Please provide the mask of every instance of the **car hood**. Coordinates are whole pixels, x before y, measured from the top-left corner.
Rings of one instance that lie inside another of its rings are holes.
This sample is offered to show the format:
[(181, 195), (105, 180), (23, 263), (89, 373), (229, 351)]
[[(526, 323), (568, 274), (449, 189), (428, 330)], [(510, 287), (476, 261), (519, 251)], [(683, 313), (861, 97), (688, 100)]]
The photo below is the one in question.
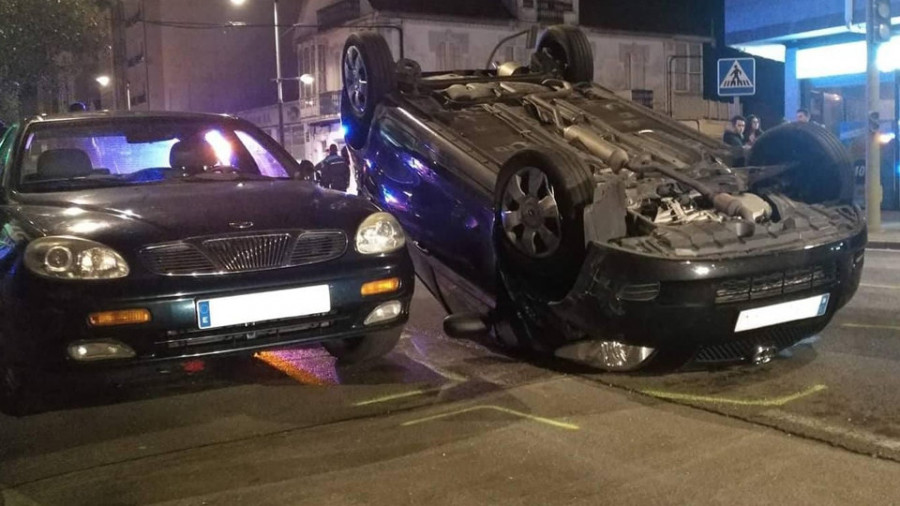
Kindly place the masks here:
[(34, 236), (67, 235), (88, 238), (126, 249), (191, 237), (271, 230), (300, 229), (342, 229), (352, 236), (362, 219), (378, 209), (360, 198), (321, 189), (308, 182), (279, 180), (269, 181), (178, 183), (96, 189), (61, 193), (19, 194), (9, 208), (13, 220)]

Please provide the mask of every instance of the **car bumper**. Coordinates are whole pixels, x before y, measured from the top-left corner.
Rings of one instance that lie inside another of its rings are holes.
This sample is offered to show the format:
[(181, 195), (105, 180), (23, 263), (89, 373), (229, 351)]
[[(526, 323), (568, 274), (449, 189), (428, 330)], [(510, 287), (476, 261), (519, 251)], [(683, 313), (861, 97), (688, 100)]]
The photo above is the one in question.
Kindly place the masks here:
[[(676, 348), (696, 350), (695, 360), (702, 362), (727, 362), (747, 359), (754, 348), (762, 344), (779, 349), (787, 347), (822, 330), (837, 310), (848, 302), (858, 288), (864, 259), (866, 229), (862, 227), (851, 235), (841, 240), (804, 249), (728, 259), (704, 260), (671, 260), (639, 255), (592, 243), (578, 280), (566, 298), (550, 305), (554, 314), (588, 337), (657, 349)], [(825, 294), (830, 297), (823, 315), (740, 332), (735, 331), (740, 312)]]
[[(70, 283), (52, 283), (30, 277), (7, 283), (19, 288), (7, 291), (5, 308), (10, 309), (4, 323), (7, 349), (24, 365), (47, 370), (76, 370), (145, 365), (174, 360), (245, 353), (300, 344), (355, 337), (400, 326), (407, 321), (415, 282), (411, 262), (405, 252), (401, 254), (336, 269), (315, 268), (285, 269), (217, 279), (169, 278), (156, 285), (149, 283), (139, 293), (132, 289), (116, 290), (112, 282), (104, 287)], [(327, 285), (330, 298), (330, 312), (207, 329), (199, 328), (197, 304), (200, 300), (321, 285)], [(121, 343), (135, 352), (132, 358), (85, 361), (74, 360), (69, 351), (70, 347), (99, 341)], [(147, 309), (152, 319), (145, 323), (104, 327), (90, 326), (87, 316), (92, 313), (126, 309)], [(397, 317), (384, 322), (366, 325), (365, 320), (379, 304), (399, 300), (402, 309)], [(400, 287), (392, 292), (365, 296), (361, 294), (362, 284), (392, 277), (400, 278)], [(189, 293), (172, 289), (176, 285), (193, 289)], [(12, 290), (17, 296), (7, 295)]]

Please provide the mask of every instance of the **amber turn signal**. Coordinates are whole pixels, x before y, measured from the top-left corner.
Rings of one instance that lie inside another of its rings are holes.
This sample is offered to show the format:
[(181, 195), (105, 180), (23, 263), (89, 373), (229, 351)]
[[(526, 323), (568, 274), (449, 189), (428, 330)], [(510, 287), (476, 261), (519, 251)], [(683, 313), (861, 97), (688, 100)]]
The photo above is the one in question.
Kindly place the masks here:
[(366, 283), (361, 286), (361, 295), (366, 296), (393, 292), (400, 288), (400, 279), (395, 277)]
[(88, 316), (88, 320), (91, 326), (97, 327), (136, 324), (148, 322), (152, 319), (149, 311), (145, 309), (128, 309), (126, 310), (106, 311), (102, 312), (92, 313)]

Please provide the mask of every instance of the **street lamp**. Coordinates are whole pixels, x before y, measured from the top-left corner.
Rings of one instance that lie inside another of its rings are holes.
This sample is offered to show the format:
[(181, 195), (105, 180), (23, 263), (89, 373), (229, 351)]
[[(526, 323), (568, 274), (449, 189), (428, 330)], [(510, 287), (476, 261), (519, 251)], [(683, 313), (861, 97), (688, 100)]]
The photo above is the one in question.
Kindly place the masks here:
[[(284, 144), (284, 105), (283, 84), (281, 64), (280, 39), (279, 27), (278, 0), (273, 0), (274, 31), (275, 39), (276, 75), (277, 91), (279, 126), (278, 130), (279, 142), (283, 147)], [(240, 7), (246, 3), (246, 0), (230, 0), (232, 5)]]
[(111, 80), (109, 76), (105, 75), (100, 75), (95, 78), (96, 82), (102, 87), (106, 87), (110, 84)]

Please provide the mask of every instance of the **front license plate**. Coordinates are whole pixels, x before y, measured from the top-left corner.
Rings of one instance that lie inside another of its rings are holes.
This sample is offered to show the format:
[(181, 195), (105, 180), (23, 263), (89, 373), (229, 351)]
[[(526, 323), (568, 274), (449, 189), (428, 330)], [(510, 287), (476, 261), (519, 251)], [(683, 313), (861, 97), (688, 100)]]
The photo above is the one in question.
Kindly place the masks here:
[(748, 310), (740, 311), (735, 328), (735, 332), (741, 332), (788, 322), (821, 316), (826, 313), (830, 294), (821, 295), (800, 300), (782, 303)]
[(199, 328), (206, 329), (324, 313), (331, 311), (329, 285), (314, 286), (199, 300), (196, 305)]

